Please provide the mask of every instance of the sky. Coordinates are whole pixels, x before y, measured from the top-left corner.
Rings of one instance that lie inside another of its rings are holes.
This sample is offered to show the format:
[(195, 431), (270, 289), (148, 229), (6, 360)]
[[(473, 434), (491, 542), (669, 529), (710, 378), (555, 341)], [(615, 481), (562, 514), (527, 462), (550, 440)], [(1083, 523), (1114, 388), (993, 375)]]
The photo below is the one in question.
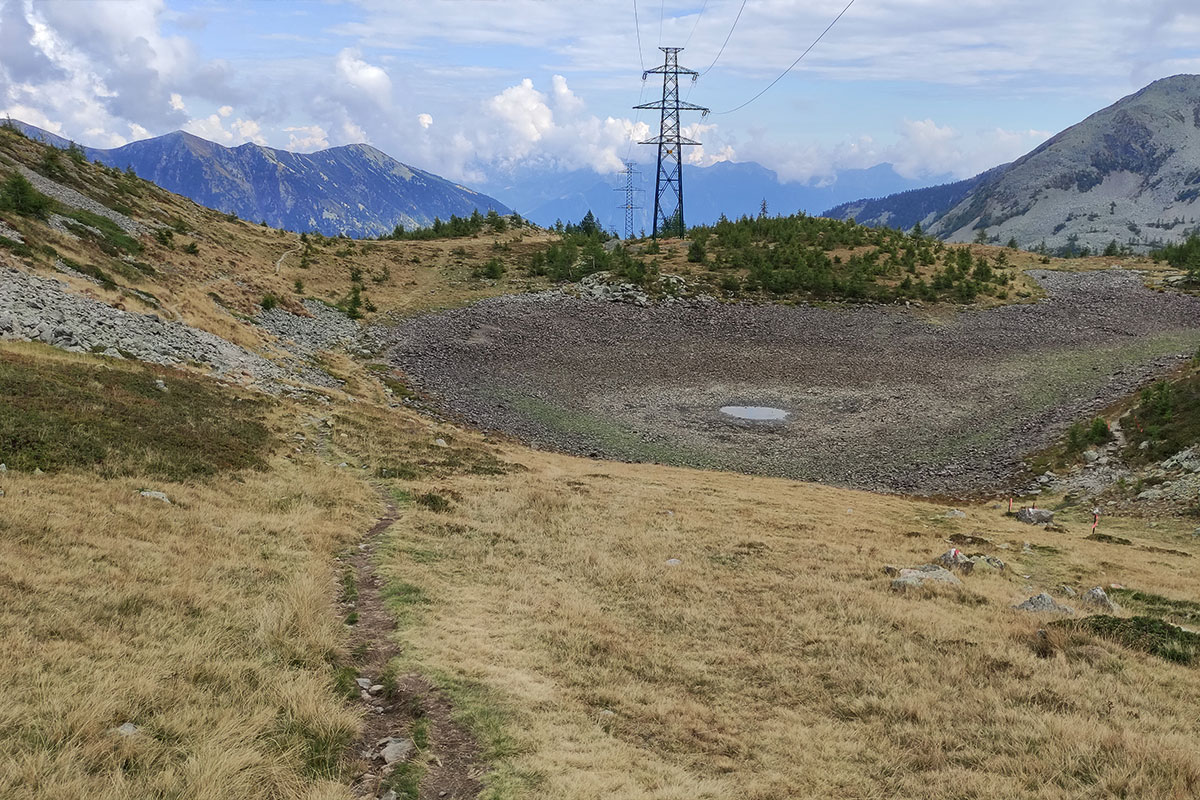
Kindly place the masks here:
[(661, 46), (683, 47), (679, 63), (703, 74), (681, 84), (681, 95), (715, 113), (684, 113), (685, 134), (704, 143), (688, 150), (689, 163), (707, 165), (723, 160), (760, 162), (786, 181), (829, 183), (839, 171), (889, 162), (906, 178), (965, 177), (1020, 156), (1067, 126), (1164, 76), (1200, 70), (1200, 3), (1188, 0), (856, 0), (817, 46), (761, 97), (733, 111), (777, 79), (846, 6), (848, 0), (398, 0), (211, 0), (0, 0), (0, 117), (5, 114), (94, 147), (109, 147), (181, 129), (232, 147), (249, 141), (302, 152), (364, 141), (405, 162), (467, 184), (502, 181), (508, 175), (585, 169), (612, 175), (626, 158), (647, 162), (655, 149), (635, 142), (657, 133), (657, 113), (631, 107), (660, 98), (663, 79), (642, 72), (662, 63)]

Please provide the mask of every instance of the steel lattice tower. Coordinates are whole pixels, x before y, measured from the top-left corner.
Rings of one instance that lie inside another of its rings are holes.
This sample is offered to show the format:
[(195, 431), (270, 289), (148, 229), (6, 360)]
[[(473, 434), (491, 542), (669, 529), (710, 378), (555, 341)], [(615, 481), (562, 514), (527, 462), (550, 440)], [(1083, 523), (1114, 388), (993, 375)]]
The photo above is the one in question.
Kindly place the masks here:
[(635, 162), (625, 161), (625, 169), (620, 174), (625, 176), (625, 185), (613, 190), (625, 193), (625, 202), (618, 207), (625, 209), (625, 240), (633, 238), (635, 210), (641, 210), (641, 206), (636, 204), (636, 193), (645, 191), (634, 186), (634, 176), (641, 173), (635, 169)]
[(683, 48), (659, 47), (665, 54), (664, 65), (644, 72), (643, 79), (650, 73), (663, 75), (663, 93), (661, 102), (638, 105), (635, 109), (657, 109), (661, 111), (660, 134), (639, 144), (658, 144), (658, 150), (653, 229), (653, 237), (661, 233), (683, 237), (686, 230), (683, 217), (682, 147), (701, 144), (681, 136), (679, 113), (682, 109), (707, 113), (709, 109), (679, 100), (678, 75), (691, 75), (694, 82), (698, 76), (698, 72), (678, 66), (678, 54)]

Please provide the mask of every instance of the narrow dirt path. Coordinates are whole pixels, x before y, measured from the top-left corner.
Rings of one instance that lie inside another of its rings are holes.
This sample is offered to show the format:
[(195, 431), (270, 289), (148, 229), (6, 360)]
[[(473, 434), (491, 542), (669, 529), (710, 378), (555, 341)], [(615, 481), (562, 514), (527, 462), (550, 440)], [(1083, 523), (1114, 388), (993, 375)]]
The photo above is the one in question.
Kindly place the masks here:
[[(351, 570), (357, 586), (357, 598), (345, 608), (358, 614), (351, 636), (351, 650), (362, 690), (361, 697), (365, 713), (363, 730), (359, 740), (351, 745), (348, 756), (356, 762), (354, 790), (359, 797), (416, 798), (420, 800), (471, 800), (482, 791), (481, 778), (487, 767), (482, 763), (479, 746), (469, 732), (452, 718), (452, 704), (420, 674), (397, 675), (392, 686), (384, 685), (389, 663), (402, 652), (395, 638), (396, 623), (384, 600), (385, 581), (376, 573), (375, 556), (385, 532), (398, 520), (398, 509), (389, 501), (386, 512), (368, 532), (354, 553), (341, 562)], [(413, 741), (418, 726), (426, 728), (428, 743), (422, 748), (418, 741), (408, 758), (387, 766), (380, 752), (389, 739)], [(411, 776), (408, 783), (397, 779), (397, 772)], [(419, 793), (413, 793), (414, 786), (419, 786)]]
[(282, 263), (288, 255), (300, 251), (302, 248), (302, 243), (298, 240), (295, 247), (285, 252), (280, 256), (275, 265), (275, 273), (279, 275)]

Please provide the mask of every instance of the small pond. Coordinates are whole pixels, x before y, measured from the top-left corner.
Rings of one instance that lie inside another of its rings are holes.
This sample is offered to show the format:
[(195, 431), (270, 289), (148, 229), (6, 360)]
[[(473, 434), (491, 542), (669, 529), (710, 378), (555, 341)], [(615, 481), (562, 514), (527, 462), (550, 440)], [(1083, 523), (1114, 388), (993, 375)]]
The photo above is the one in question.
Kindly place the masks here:
[(724, 406), (719, 409), (722, 414), (744, 420), (759, 421), (782, 421), (788, 416), (788, 412), (782, 409), (762, 406)]

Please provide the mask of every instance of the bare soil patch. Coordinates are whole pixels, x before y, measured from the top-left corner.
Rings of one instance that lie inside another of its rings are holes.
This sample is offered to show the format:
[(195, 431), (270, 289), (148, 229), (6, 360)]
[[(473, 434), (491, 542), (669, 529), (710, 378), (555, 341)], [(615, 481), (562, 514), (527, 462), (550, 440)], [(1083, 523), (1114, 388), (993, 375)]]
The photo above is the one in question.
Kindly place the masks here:
[[(377, 698), (364, 690), (362, 699), (366, 709), (362, 731), (350, 753), (361, 758), (355, 788), (360, 796), (376, 797), (401, 784), (391, 776), (394, 771), (372, 761), (377, 742), (386, 737), (412, 737), (419, 723), (427, 729), (428, 742), (409, 758), (419, 769), (397, 764), (397, 769), (409, 768), (415, 792), (398, 796), (417, 798), (463, 799), (476, 797), (482, 789), (480, 777), (485, 770), (480, 758), (479, 746), (469, 732), (453, 719), (451, 703), (422, 675), (410, 674), (396, 677)], [(397, 507), (390, 502), (385, 513), (367, 533), (359, 547), (346, 561), (353, 571), (356, 596), (351, 608), (358, 617), (351, 636), (351, 652), (357, 654), (356, 672), (372, 681), (388, 681), (389, 664), (401, 654), (395, 638), (396, 622), (382, 595), (383, 579), (376, 573), (375, 556), (381, 537), (398, 519)]]

